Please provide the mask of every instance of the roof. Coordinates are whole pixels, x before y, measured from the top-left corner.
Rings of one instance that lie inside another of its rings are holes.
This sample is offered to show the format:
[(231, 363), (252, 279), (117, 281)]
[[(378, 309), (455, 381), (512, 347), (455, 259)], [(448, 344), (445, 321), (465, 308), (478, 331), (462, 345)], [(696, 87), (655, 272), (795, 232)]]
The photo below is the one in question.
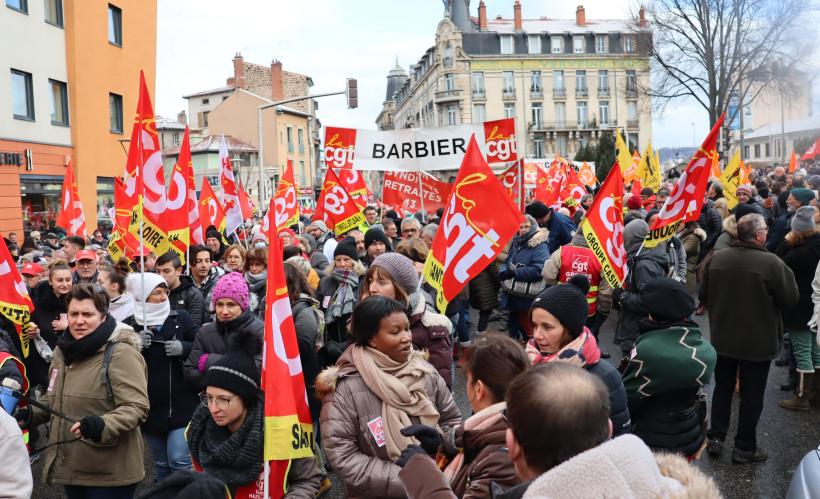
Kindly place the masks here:
[[(275, 106), (278, 112), (284, 112), (289, 114), (293, 114), (304, 117), (310, 117), (311, 115), (307, 113), (301, 111), (284, 105)], [(246, 93), (252, 96), (257, 98), (267, 104), (271, 104), (274, 102), (266, 97), (265, 97), (248, 90), (242, 88), (238, 88), (237, 91)]]
[(762, 125), (744, 136), (745, 139), (767, 138), (772, 135), (778, 135), (782, 133), (791, 134), (820, 130), (820, 115), (796, 120), (785, 121), (781, 127), (780, 121)]
[[(587, 20), (586, 25), (582, 26), (577, 25), (575, 19), (558, 19), (541, 18), (537, 19), (522, 19), (522, 31), (528, 33), (553, 33), (557, 34), (570, 33), (576, 34), (622, 32), (637, 32), (632, 21), (624, 19), (612, 20)], [(487, 20), (487, 29), (482, 31), (489, 31), (504, 34), (515, 34), (514, 19), (499, 19), (495, 18)]]
[[(191, 146), (191, 154), (204, 153), (219, 152), (221, 142), (222, 134), (217, 135), (210, 135), (206, 136), (199, 142)], [(258, 148), (234, 138), (229, 135), (224, 135), (227, 147), (229, 152), (240, 153), (244, 152), (253, 153), (258, 152)], [(180, 146), (166, 148), (162, 153), (166, 156), (173, 156), (179, 154)]]
[(182, 96), (187, 100), (188, 98), (202, 96), (215, 94), (228, 92), (233, 91), (235, 87), (228, 85), (208, 90), (198, 92)]
[(168, 129), (185, 130), (186, 125), (176, 120), (165, 118), (160, 116), (156, 116), (155, 123), (158, 130), (164, 129)]

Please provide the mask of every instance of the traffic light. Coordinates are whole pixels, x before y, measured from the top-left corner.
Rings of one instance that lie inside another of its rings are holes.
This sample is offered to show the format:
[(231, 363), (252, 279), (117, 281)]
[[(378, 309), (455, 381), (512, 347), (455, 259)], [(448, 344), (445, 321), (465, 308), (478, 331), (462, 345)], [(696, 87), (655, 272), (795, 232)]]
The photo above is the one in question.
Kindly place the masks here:
[(348, 78), (347, 81), (346, 93), (347, 101), (347, 107), (350, 109), (354, 109), (358, 107), (358, 101), (357, 80), (353, 78)]

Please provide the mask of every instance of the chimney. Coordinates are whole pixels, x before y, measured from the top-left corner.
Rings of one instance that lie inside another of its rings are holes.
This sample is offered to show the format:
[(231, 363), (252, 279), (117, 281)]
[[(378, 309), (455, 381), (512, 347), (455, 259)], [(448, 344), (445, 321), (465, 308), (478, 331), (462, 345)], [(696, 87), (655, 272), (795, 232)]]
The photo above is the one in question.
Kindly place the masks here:
[(238, 51), (233, 59), (234, 74), (232, 83), (234, 88), (245, 88), (244, 69), (244, 61), (243, 56)]
[(177, 121), (181, 124), (187, 125), (187, 114), (185, 110), (183, 110), (178, 114), (177, 119)]
[(480, 30), (487, 30), (487, 19), (486, 6), (484, 0), (480, 0), (478, 9), (479, 27)]
[(283, 76), (282, 63), (277, 60), (273, 60), (271, 64), (271, 101), (279, 101), (284, 99), (284, 91)]
[(521, 5), (520, 0), (515, 0), (514, 7), (514, 28), (517, 32), (522, 30), (522, 22)]
[(641, 6), (639, 10), (639, 26), (642, 27), (646, 27), (647, 22), (646, 24), (645, 10), (644, 6)]
[(576, 24), (579, 26), (586, 26), (586, 22), (585, 11), (583, 5), (579, 5), (576, 10)]

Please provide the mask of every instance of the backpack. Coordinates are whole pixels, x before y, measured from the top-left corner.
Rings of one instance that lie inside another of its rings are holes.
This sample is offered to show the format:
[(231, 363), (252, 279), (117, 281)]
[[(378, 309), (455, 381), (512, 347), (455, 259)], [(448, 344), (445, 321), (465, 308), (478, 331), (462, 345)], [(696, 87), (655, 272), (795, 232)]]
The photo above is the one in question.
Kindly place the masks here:
[(301, 312), (309, 308), (317, 319), (317, 327), (315, 343), (315, 347), (317, 351), (324, 347), (325, 343), (325, 335), (326, 323), (324, 313), (320, 310), (315, 302), (311, 300), (300, 299), (292, 306), (292, 315), (295, 320)]

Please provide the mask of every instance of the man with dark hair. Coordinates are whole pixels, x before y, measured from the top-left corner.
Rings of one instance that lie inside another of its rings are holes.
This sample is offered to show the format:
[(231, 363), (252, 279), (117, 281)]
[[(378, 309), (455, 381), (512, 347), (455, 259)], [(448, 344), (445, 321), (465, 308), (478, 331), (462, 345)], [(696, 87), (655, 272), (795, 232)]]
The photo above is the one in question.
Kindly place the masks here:
[(172, 310), (184, 310), (188, 312), (196, 328), (200, 328), (205, 318), (204, 296), (194, 287), (194, 280), (189, 276), (184, 274), (180, 258), (175, 252), (169, 251), (158, 258), (155, 265), (156, 272), (164, 278), (170, 290), (169, 301)]
[(61, 245), (66, 255), (66, 258), (72, 268), (75, 266), (75, 259), (78, 252), (85, 248), (85, 241), (82, 237), (76, 236), (68, 236), (61, 241)]
[(537, 222), (539, 226), (549, 229), (549, 234), (548, 245), (550, 254), (562, 246), (570, 243), (572, 239), (572, 233), (576, 230), (575, 226), (567, 216), (557, 212), (540, 201), (536, 201), (526, 206), (525, 213), (532, 216)]
[(210, 249), (203, 245), (194, 245), (189, 248), (190, 261), (189, 272), (193, 280), (195, 286), (203, 296), (203, 323), (210, 322), (211, 318), (211, 293), (216, 283), (225, 272), (218, 266), (212, 265), (212, 254)]
[(377, 223), (377, 211), (375, 207), (368, 205), (364, 210), (364, 214), (367, 224), (371, 226)]
[(737, 431), (732, 456), (733, 463), (743, 463), (765, 461), (768, 455), (757, 446), (756, 429), (762, 410), (770, 363), (778, 353), (780, 339), (783, 334), (781, 311), (796, 304), (799, 294), (793, 272), (781, 259), (765, 250), (767, 228), (762, 215), (752, 213), (742, 216), (737, 223), (737, 240), (732, 242), (729, 248), (715, 252), (704, 274), (699, 293), (700, 303), (709, 310), (711, 341), (717, 353), (708, 450), (710, 456), (721, 456), (728, 431), (732, 402), (736, 381), (740, 380), (740, 402)]

